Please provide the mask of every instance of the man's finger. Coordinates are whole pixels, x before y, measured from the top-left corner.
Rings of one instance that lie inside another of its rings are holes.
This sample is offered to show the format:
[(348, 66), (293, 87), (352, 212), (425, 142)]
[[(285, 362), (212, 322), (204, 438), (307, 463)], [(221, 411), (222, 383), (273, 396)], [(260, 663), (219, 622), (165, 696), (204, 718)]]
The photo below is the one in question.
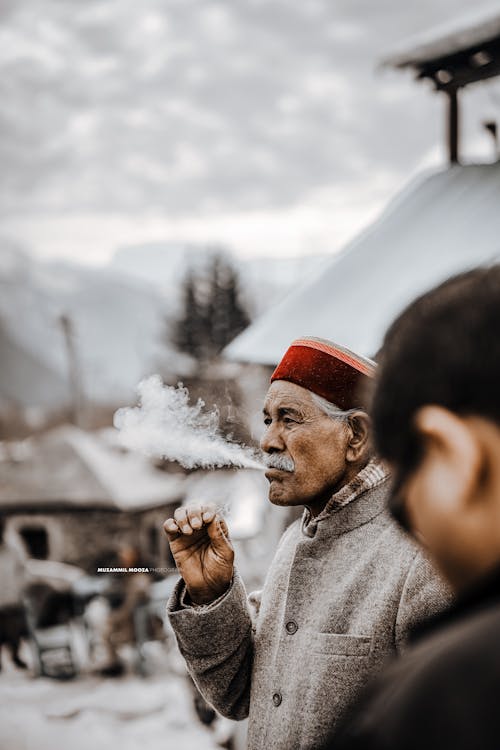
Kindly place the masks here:
[(203, 506), (197, 505), (187, 506), (187, 517), (190, 524), (193, 530), (200, 529), (203, 525), (202, 515), (203, 513)]
[(202, 506), (203, 510), (202, 518), (204, 523), (209, 523), (213, 520), (216, 514), (217, 509), (214, 503), (207, 503)]
[(225, 519), (221, 516), (219, 516), (218, 519), (222, 533), (229, 541), (229, 530)]
[(179, 529), (176, 522), (173, 518), (169, 518), (163, 523), (163, 528), (169, 539), (173, 538), (179, 535), (180, 533)]
[(180, 531), (184, 534), (191, 535), (193, 532), (188, 519), (186, 509), (185, 507), (180, 507), (175, 510), (174, 515), (175, 520)]
[(227, 552), (227, 549), (233, 550), (232, 544), (229, 538), (229, 533), (227, 525), (225, 521), (221, 516), (217, 514), (212, 522), (207, 525), (207, 530), (214, 548), (222, 553)]
[[(208, 503), (193, 503), (193, 502), (183, 507), (186, 512), (187, 521), (194, 530), (200, 529), (203, 525), (211, 522), (217, 513), (217, 508), (215, 504), (210, 502)], [(183, 522), (181, 519), (181, 526)]]

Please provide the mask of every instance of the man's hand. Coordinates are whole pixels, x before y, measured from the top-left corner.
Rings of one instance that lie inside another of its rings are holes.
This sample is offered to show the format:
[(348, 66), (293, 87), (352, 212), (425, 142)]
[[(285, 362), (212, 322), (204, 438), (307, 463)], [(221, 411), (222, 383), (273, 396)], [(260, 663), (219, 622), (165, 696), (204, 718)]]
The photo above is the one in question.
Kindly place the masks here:
[(193, 603), (198, 604), (210, 603), (220, 596), (229, 588), (233, 574), (234, 551), (229, 539), (227, 526), (223, 518), (218, 514), (214, 505), (210, 504), (190, 505), (176, 509), (174, 517), (165, 520), (164, 527), (177, 568), (185, 582), (188, 593)]

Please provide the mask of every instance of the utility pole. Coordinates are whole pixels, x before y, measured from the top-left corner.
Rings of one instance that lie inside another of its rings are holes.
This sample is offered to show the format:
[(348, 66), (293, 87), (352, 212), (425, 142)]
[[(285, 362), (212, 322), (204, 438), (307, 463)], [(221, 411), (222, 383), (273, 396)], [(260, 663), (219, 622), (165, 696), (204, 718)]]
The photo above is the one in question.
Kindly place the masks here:
[(68, 315), (63, 313), (59, 316), (59, 320), (65, 343), (68, 365), (68, 372), (70, 391), (70, 421), (76, 426), (81, 426), (83, 409), (83, 397), (81, 385), (80, 369), (75, 345), (73, 324), (71, 319)]

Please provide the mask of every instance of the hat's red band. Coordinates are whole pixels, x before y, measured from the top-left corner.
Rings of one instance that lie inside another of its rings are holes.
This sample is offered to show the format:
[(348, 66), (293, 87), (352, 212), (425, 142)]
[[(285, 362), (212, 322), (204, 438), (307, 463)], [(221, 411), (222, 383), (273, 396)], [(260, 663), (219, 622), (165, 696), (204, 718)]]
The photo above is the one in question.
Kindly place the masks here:
[(369, 360), (356, 356), (356, 354), (327, 341), (309, 338), (294, 341), (271, 376), (271, 381), (284, 380), (294, 383), (322, 397), (343, 409), (357, 408), (363, 405), (361, 390), (363, 380), (374, 375), (376, 365)]
[(336, 358), (352, 367), (368, 377), (373, 377), (376, 371), (376, 367), (375, 363), (359, 356), (345, 349), (321, 339), (313, 338), (308, 339), (298, 339), (293, 342), (291, 346), (304, 346), (319, 350)]

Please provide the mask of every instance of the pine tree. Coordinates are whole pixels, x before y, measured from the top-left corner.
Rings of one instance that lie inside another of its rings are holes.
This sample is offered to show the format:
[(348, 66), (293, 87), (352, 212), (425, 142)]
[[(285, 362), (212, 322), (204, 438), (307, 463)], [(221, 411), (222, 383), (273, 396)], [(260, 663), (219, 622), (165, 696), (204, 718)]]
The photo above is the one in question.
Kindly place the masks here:
[(222, 255), (216, 255), (213, 260), (210, 271), (208, 310), (210, 321), (210, 341), (213, 356), (219, 354), (229, 342), (249, 324), (250, 320), (239, 299), (238, 278), (235, 269)]
[(182, 304), (183, 312), (181, 317), (175, 324), (172, 338), (175, 345), (179, 350), (188, 354), (197, 359), (201, 359), (204, 355), (206, 347), (206, 316), (204, 308), (200, 303), (198, 299), (196, 279), (193, 272), (189, 272), (184, 281), (183, 286), (183, 300)]
[(217, 356), (231, 340), (249, 324), (250, 320), (239, 298), (238, 279), (236, 271), (223, 255), (216, 254), (205, 272), (189, 272), (183, 284), (183, 294), (182, 315), (174, 326), (173, 340), (178, 349), (200, 360)]
[(244, 306), (241, 302), (239, 288), (239, 281), (236, 271), (231, 267), (228, 268), (228, 277), (226, 290), (229, 326), (228, 325), (227, 337), (224, 346), (228, 344), (251, 323), (250, 318)]

